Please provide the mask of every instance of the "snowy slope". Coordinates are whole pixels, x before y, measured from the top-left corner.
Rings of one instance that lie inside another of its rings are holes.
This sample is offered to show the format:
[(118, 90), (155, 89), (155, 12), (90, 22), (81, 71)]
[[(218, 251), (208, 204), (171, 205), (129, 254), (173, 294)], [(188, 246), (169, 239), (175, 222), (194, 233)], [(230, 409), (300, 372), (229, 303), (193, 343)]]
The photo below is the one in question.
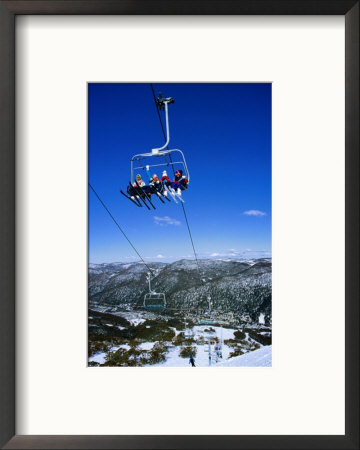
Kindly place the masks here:
[(243, 355), (232, 358), (229, 360), (216, 364), (216, 367), (272, 367), (272, 346), (266, 346), (252, 352), (247, 353)]

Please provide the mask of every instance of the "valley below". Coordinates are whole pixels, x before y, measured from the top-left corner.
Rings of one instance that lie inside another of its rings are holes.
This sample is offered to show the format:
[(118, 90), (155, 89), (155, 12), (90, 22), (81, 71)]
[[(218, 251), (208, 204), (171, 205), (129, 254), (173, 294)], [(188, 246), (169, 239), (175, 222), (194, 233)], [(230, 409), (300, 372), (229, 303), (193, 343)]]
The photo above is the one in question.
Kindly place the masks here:
[(194, 358), (196, 367), (222, 366), (271, 366), (272, 321), (271, 298), (271, 258), (247, 261), (221, 260), (199, 260), (201, 276), (195, 263), (186, 259), (169, 264), (149, 263), (150, 268), (156, 275), (151, 282), (151, 291), (164, 294), (166, 308), (150, 308), (144, 299), (149, 290), (147, 281), (148, 269), (143, 263), (133, 263), (89, 264), (88, 353), (88, 366), (93, 367), (119, 367), (123, 366), (142, 367), (191, 367), (190, 357)]

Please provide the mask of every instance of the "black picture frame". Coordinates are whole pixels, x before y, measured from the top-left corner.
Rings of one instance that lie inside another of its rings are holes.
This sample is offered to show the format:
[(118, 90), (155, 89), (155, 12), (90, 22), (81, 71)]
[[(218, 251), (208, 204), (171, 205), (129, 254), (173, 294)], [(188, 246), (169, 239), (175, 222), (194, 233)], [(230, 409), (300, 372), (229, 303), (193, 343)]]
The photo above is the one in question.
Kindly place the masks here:
[[(0, 445), (7, 449), (99, 449), (103, 448), (114, 449), (275, 449), (359, 449), (359, 443), (359, 131), (359, 0), (138, 0), (38, 0), (0, 0), (0, 298)], [(157, 14), (204, 15), (345, 15), (346, 120), (345, 141), (345, 161), (346, 179), (345, 186), (346, 230), (345, 254), (346, 284), (345, 301), (346, 337), (345, 362), (346, 372), (345, 405), (346, 431), (344, 436), (246, 436), (239, 435), (219, 436), (127, 436), (15, 436), (15, 248), (15, 68), (15, 17), (21, 14), (85, 14), (90, 15), (117, 14), (126, 15), (130, 14), (153, 15)]]

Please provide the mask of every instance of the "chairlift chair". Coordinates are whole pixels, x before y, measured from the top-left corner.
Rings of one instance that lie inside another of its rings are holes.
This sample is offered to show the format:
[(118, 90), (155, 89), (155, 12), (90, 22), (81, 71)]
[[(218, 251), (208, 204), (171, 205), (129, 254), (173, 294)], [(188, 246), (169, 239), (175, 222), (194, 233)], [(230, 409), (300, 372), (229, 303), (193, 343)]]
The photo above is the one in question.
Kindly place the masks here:
[(165, 294), (163, 293), (158, 293), (152, 290), (151, 287), (151, 275), (150, 271), (147, 275), (147, 280), (149, 284), (149, 292), (145, 294), (143, 304), (145, 309), (158, 310), (165, 309), (166, 307), (166, 301)]
[(146, 309), (157, 310), (161, 310), (166, 308), (166, 301), (165, 294), (163, 293), (150, 292), (144, 295), (144, 306)]
[(212, 319), (208, 318), (204, 318), (200, 319), (200, 325), (214, 325), (215, 323), (216, 322)]
[[(204, 352), (209, 352), (209, 348), (211, 353), (212, 350), (213, 351), (214, 342), (215, 342), (214, 340), (216, 336), (216, 332), (214, 331), (205, 331), (204, 329), (204, 334), (206, 341), (207, 341), (205, 346), (204, 347)], [(210, 347), (209, 345), (210, 343)]]
[[(167, 135), (165, 144), (161, 147), (152, 149), (151, 152), (138, 154), (134, 155), (131, 159), (131, 182), (133, 185), (135, 178), (135, 173), (140, 169), (144, 170), (148, 166), (151, 168), (157, 168), (156, 171), (160, 170), (162, 171), (171, 168), (175, 171), (180, 168), (183, 172), (183, 176), (190, 182), (190, 176), (183, 152), (179, 149), (168, 149), (170, 138), (168, 112), (168, 105), (175, 102), (171, 97), (167, 98), (163, 98), (160, 93), (156, 103), (160, 106), (160, 108), (165, 110), (166, 124), (166, 133)], [(171, 173), (167, 175), (171, 178)], [(162, 178), (160, 174), (159, 179)]]
[(208, 311), (201, 315), (199, 321), (200, 325), (214, 325), (215, 323), (214, 317), (213, 316), (211, 312), (209, 313)]

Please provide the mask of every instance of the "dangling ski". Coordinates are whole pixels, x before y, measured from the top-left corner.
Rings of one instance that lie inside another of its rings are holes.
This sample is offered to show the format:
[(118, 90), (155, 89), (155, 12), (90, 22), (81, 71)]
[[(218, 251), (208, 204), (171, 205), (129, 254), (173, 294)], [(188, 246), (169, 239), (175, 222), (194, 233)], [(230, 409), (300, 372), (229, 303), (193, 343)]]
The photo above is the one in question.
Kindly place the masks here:
[(184, 203), (184, 200), (182, 199), (182, 195), (177, 193), (177, 192), (171, 187), (166, 186), (167, 191), (169, 192), (176, 204), (177, 202), (176, 198), (180, 200), (180, 201)]
[(167, 191), (166, 190), (166, 186), (163, 186), (163, 190), (160, 189), (162, 188), (157, 188), (159, 193), (161, 193), (159, 194), (169, 202), (171, 202), (171, 200), (169, 199), (167, 195), (165, 195)]
[(176, 197), (174, 193), (172, 188), (165, 185), (165, 190), (170, 194), (173, 199), (175, 203), (178, 203), (176, 199)]
[(167, 201), (171, 202), (171, 200), (166, 196), (165, 196), (163, 191), (160, 186), (155, 185), (154, 188), (154, 189), (160, 200), (164, 203), (163, 199), (164, 197)]
[(159, 199), (162, 203), (165, 203), (160, 192), (156, 186), (152, 185), (150, 185), (152, 191)]
[(137, 184), (137, 189), (144, 194), (145, 197), (149, 202), (153, 208), (153, 209), (157, 209), (156, 208), (153, 204), (151, 200), (151, 196), (145, 192), (142, 188), (137, 182), (135, 179), (136, 186)]
[(149, 211), (150, 209), (150, 208), (146, 202), (144, 196), (145, 198), (143, 191), (139, 192), (138, 188), (136, 186), (132, 186), (132, 185), (129, 181), (129, 186), (133, 189), (134, 189), (137, 194), (137, 196), (136, 196), (138, 200), (140, 199), (144, 204)]
[(122, 195), (123, 195), (136, 205), (136, 206), (141, 207), (142, 207), (141, 203), (136, 200), (138, 200), (135, 196), (133, 197), (129, 196), (126, 194), (121, 190), (120, 191)]
[(179, 200), (184, 203), (184, 201), (181, 194), (178, 194), (174, 189), (174, 193)]
[(157, 196), (162, 203), (165, 203), (163, 199), (162, 200), (162, 195), (157, 191), (155, 191), (155, 195), (157, 195)]
[(171, 201), (168, 197), (167, 195), (162, 194), (165, 199), (169, 202), (171, 202)]

